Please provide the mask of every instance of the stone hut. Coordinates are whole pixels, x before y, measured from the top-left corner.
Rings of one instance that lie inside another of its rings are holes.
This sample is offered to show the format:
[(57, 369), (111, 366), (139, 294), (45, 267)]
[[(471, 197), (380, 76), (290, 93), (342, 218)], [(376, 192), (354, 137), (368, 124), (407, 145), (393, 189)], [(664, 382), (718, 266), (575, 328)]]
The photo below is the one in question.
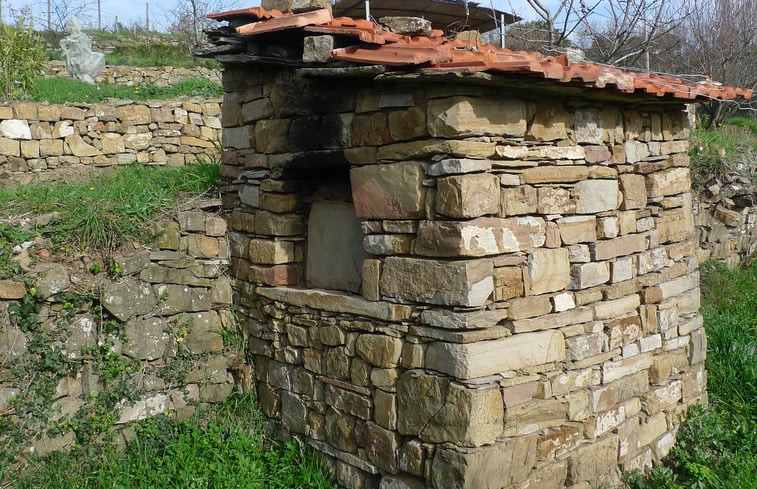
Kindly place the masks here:
[(323, 8), (283, 12), (259, 7), (211, 15), (229, 24), (208, 34), (215, 45), (206, 54), (224, 63), (223, 172), (230, 182), (224, 191), (240, 317), (245, 321), (259, 401), (266, 415), (280, 419), (285, 434), (300, 437), (329, 458), (341, 486), (352, 489), (577, 488), (618, 480), (622, 470), (646, 469), (664, 458), (674, 443), (679, 419), (693, 403), (706, 403), (705, 336), (699, 309), (699, 278), (692, 215), (685, 103), (712, 97), (727, 99), (751, 96), (749, 91), (551, 57), (475, 44), (476, 36), (454, 39), (435, 29), (425, 36), (393, 31), (369, 21), (333, 17)]

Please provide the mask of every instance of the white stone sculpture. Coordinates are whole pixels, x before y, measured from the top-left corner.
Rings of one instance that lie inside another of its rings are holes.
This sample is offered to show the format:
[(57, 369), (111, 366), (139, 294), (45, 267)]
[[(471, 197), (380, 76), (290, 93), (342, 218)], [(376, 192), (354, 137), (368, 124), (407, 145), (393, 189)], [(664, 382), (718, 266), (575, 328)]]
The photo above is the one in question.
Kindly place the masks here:
[(94, 77), (102, 71), (105, 65), (105, 54), (92, 51), (91, 41), (87, 35), (82, 32), (80, 23), (76, 17), (71, 17), (66, 25), (66, 29), (69, 35), (61, 40), (60, 43), (67, 71), (72, 77), (90, 84), (94, 84)]

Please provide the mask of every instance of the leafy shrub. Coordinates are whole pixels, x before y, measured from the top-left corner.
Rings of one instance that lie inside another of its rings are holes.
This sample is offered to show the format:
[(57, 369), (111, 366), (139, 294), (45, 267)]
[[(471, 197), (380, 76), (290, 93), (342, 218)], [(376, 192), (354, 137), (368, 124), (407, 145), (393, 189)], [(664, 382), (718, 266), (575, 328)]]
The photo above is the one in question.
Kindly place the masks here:
[(40, 77), (45, 61), (44, 45), (41, 38), (33, 31), (31, 25), (26, 26), (22, 24), (17, 27), (5, 24), (1, 24), (0, 29), (0, 96), (6, 101), (24, 94), (31, 86), (36, 79)]

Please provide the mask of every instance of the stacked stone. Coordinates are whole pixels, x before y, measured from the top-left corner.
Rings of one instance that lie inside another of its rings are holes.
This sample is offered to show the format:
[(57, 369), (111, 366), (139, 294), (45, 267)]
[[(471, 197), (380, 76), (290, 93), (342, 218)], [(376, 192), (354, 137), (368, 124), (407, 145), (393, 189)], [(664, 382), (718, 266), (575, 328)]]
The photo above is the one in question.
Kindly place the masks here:
[[(117, 84), (131, 86), (138, 86), (142, 84), (149, 84), (161, 87), (171, 86), (189, 79), (198, 78), (220, 83), (221, 75), (219, 70), (200, 66), (188, 68), (165, 66), (167, 67), (146, 67), (124, 66), (118, 66), (107, 66), (95, 78), (95, 83)], [(45, 71), (45, 76), (71, 78), (65, 67), (65, 63), (61, 61), (49, 61)]]
[(171, 101), (136, 103), (121, 101), (112, 101), (95, 104), (53, 105), (30, 102), (19, 102), (9, 106), (0, 106), (0, 173), (7, 177), (20, 176), (33, 173), (42, 173), (64, 167), (79, 166), (104, 166), (134, 163), (180, 165), (194, 162), (199, 156), (213, 155), (220, 133), (220, 104), (218, 100), (179, 99)]
[(730, 172), (714, 177), (699, 189), (693, 198), (695, 221), (699, 242), (699, 260), (718, 260), (730, 267), (735, 267), (748, 261), (757, 251), (757, 185), (750, 175), (755, 169), (744, 165), (739, 165)]
[[(419, 77), (406, 84), (323, 82), (257, 66), (255, 71), (228, 67), (225, 73), (223, 173), (231, 180), (223, 198), (230, 217), (233, 269), (254, 356), (258, 394), (266, 415), (280, 417), (284, 431), (302, 436), (333, 460), (339, 485), (350, 488), (587, 488), (593, 483), (618, 481), (620, 469), (647, 468), (669, 453), (680, 417), (692, 403), (706, 402), (704, 360), (706, 343), (701, 318), (688, 163), (686, 118), (681, 105), (619, 103), (580, 97), (550, 97), (525, 91), (442, 84)], [(338, 181), (334, 168), (343, 168), (345, 190), (312, 188), (319, 173)], [(362, 233), (354, 234), (350, 214), (359, 218)], [(349, 234), (352, 247), (332, 236)], [(324, 233), (329, 219), (343, 223)], [(357, 285), (349, 279), (357, 269)]]
[[(51, 426), (59, 426), (82, 410), (91, 410), (96, 396), (106, 388), (87, 350), (106, 341), (113, 342), (112, 352), (120, 354), (123, 361), (138, 362), (139, 368), (131, 372), (125, 380), (138, 398), (121, 402), (115, 428), (119, 432), (127, 423), (162, 413), (171, 413), (182, 419), (191, 416), (197, 404), (220, 402), (231, 394), (237, 377), (245, 386), (245, 368), (238, 360), (238, 345), (224, 343), (222, 331), (236, 331), (237, 326), (231, 310), (232, 298), (231, 281), (225, 272), (228, 264), (228, 246), (225, 241), (226, 223), (217, 213), (221, 200), (195, 201), (191, 207), (180, 211), (177, 219), (167, 219), (156, 224), (157, 239), (154, 249), (139, 248), (112, 257), (112, 271), (118, 270), (120, 277), (112, 281), (103, 278), (101, 302), (106, 312), (123, 324), (123, 336), (112, 333), (94, 315), (87, 303), (70, 318), (69, 306), (54, 300), (56, 293), (77, 293), (90, 273), (83, 269), (84, 278), (72, 274), (71, 269), (57, 262), (41, 262), (31, 265), (21, 280), (0, 280), (0, 313), (6, 314), (11, 301), (22, 300), (28, 293), (23, 279), (34, 282), (37, 297), (46, 301), (40, 316), (44, 321), (40, 328), (58, 333), (55, 349), (61, 351), (70, 367), (59, 379), (50, 413)], [(28, 379), (13, 376), (27, 374), (33, 367), (24, 359), (33, 336), (9, 323), (0, 325), (0, 358), (8, 370), (0, 381), (0, 411), (7, 415), (7, 404), (28, 386)], [(74, 432), (49, 435), (42, 429), (35, 440), (28, 440), (38, 455), (70, 448), (76, 441)], [(23, 419), (24, 412), (14, 414)]]

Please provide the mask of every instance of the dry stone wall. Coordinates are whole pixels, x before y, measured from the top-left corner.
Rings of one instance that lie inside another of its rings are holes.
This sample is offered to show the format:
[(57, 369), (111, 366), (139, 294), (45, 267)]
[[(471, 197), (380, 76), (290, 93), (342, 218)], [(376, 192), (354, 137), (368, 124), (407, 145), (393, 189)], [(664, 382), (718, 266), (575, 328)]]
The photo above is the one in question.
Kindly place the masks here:
[(239, 348), (241, 343), (232, 309), (232, 288), (226, 269), (228, 258), (225, 220), (218, 215), (220, 200), (197, 201), (179, 211), (177, 219), (166, 219), (155, 224), (156, 240), (151, 249), (135, 245), (104, 262), (86, 257), (72, 260), (48, 252), (43, 241), (21, 244), (12, 254), (12, 262), (25, 270), (22, 275), (0, 281), (0, 445), (2, 459), (15, 459), (23, 450), (43, 454), (102, 439), (103, 434), (117, 435), (116, 442), (129, 439), (128, 423), (159, 414), (173, 415), (181, 419), (192, 415), (197, 405), (221, 401), (231, 394), (237, 378), (242, 386), (249, 386), (249, 375)]
[(18, 102), (11, 105), (0, 106), (0, 174), (6, 180), (26, 182), (35, 177), (55, 178), (56, 170), (78, 168), (88, 173), (90, 168), (134, 163), (180, 165), (191, 163), (201, 156), (215, 154), (221, 128), (220, 113), (220, 100), (187, 98), (170, 101), (136, 102), (114, 100), (102, 103), (54, 105), (31, 102)]
[[(149, 67), (119, 66), (107, 65), (95, 79), (96, 83), (120, 84), (130, 86), (137, 86), (141, 84), (151, 84), (162, 87), (174, 85), (190, 78), (199, 78), (217, 82), (220, 82), (221, 76), (220, 70), (213, 69), (199, 66), (190, 68), (174, 67), (169, 66), (163, 67)], [(61, 61), (50, 61), (45, 72), (45, 76), (71, 78), (65, 67), (65, 63)]]
[(695, 194), (694, 203), (695, 222), (699, 241), (699, 261), (716, 260), (724, 263), (730, 267), (734, 267), (746, 262), (757, 253), (757, 162), (748, 160), (746, 156), (745, 163), (737, 165), (732, 170), (709, 181)]
[(229, 224), (233, 274), (254, 361), (258, 397), (267, 416), (280, 418), (284, 432), (301, 436), (331, 459), (340, 485), (351, 489), (580, 488), (618, 480), (621, 470), (645, 469), (660, 461), (673, 445), (680, 417), (692, 403), (706, 402), (705, 336), (698, 310), (700, 293), (687, 152), (687, 121), (682, 105), (594, 100), (585, 95), (557, 96), (510, 87), (487, 88), (466, 84), (445, 84), (418, 77), (406, 82), (307, 79), (289, 69), (228, 67), (224, 73), (223, 174), (230, 180), (223, 197)]

